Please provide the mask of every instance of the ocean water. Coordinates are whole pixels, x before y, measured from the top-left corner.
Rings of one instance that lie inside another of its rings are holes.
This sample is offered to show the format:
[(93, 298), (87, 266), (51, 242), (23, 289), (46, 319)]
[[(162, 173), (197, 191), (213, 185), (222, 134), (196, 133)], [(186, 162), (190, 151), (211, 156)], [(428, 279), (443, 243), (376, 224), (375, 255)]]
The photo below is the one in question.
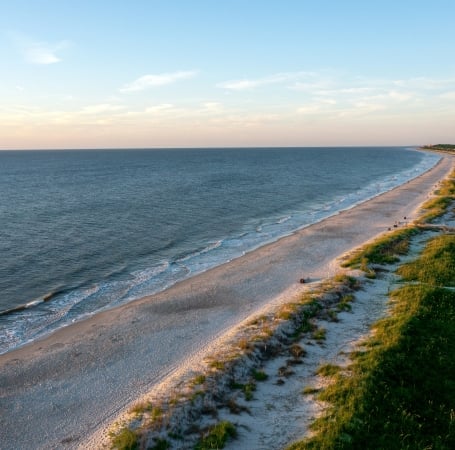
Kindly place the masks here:
[(0, 354), (91, 314), (164, 289), (181, 280), (220, 264), (399, 185), (432, 167), (439, 156), (400, 148), (298, 148), (242, 149), (107, 150), (65, 151), (0, 151)]

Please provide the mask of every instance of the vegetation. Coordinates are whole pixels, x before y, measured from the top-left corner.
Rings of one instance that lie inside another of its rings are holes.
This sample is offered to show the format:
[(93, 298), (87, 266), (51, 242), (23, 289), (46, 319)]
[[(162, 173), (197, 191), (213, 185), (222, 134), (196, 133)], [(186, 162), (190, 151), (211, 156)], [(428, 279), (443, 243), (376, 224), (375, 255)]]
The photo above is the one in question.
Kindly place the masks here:
[(455, 199), (455, 170), (447, 179), (443, 181), (435, 192), (436, 196), (422, 205), (422, 208), (426, 210), (425, 214), (419, 219), (418, 223), (431, 223), (435, 219), (446, 213), (448, 209), (453, 203)]
[(322, 365), (320, 365), (316, 372), (319, 375), (326, 377), (330, 377), (334, 376), (339, 373), (340, 369), (341, 370), (340, 366), (335, 365), (329, 363)]
[(201, 385), (204, 384), (205, 380), (206, 380), (206, 376), (204, 374), (200, 374), (196, 376), (195, 376), (192, 381), (193, 386)]
[(138, 441), (138, 437), (136, 433), (128, 428), (124, 427), (116, 433), (111, 433), (111, 437), (113, 449), (120, 450), (135, 450), (139, 448)]
[(416, 260), (400, 267), (397, 272), (406, 281), (417, 281), (434, 286), (455, 286), (455, 235), (441, 235), (430, 240), (420, 257)]
[[(327, 413), (313, 423), (314, 436), (304, 441), (292, 445), (289, 449), (455, 449), (455, 357), (455, 290), (446, 287), (455, 284), (455, 245), (454, 236), (444, 235), (431, 240), (418, 260), (400, 267), (399, 271), (406, 280), (413, 281), (392, 293), (394, 304), (392, 315), (376, 324), (374, 336), (367, 341), (364, 351), (359, 351), (351, 355), (353, 362), (347, 375), (330, 365), (319, 367), (319, 374), (333, 376), (335, 382), (318, 394), (318, 399), (330, 403)], [(314, 389), (306, 388), (303, 393), (314, 393)]]
[(418, 222), (421, 223), (431, 223), (435, 219), (439, 217), (445, 213), (452, 202), (452, 199), (449, 197), (437, 197), (427, 201), (421, 206), (427, 211), (422, 216)]
[(209, 363), (209, 367), (210, 367), (217, 370), (221, 371), (225, 369), (225, 362), (223, 361), (218, 360), (214, 360)]
[(354, 300), (354, 296), (351, 294), (347, 294), (343, 296), (337, 306), (337, 310), (340, 311), (350, 311), (351, 309), (352, 308), (350, 303)]
[(229, 437), (236, 437), (236, 430), (233, 424), (227, 421), (222, 421), (211, 427), (207, 431), (204, 435), (195, 446), (195, 450), (205, 450), (222, 449)]
[(308, 386), (304, 388), (302, 393), (305, 395), (309, 395), (318, 393), (321, 390), (319, 389), (314, 387)]
[[(331, 385), (324, 389), (308, 386), (302, 391), (334, 406), (314, 424), (315, 435), (311, 440), (296, 444), (291, 448), (412, 448), (445, 449), (453, 444), (455, 424), (454, 384), (449, 375), (455, 370), (449, 356), (455, 354), (453, 330), (455, 293), (447, 288), (455, 286), (455, 236), (445, 235), (431, 240), (419, 259), (400, 268), (398, 274), (409, 284), (395, 293), (394, 316), (377, 324), (376, 334), (364, 349), (352, 355), (353, 364), (346, 369), (330, 364), (321, 365), (316, 372), (321, 376), (331, 378)], [(279, 353), (292, 356), (278, 371), (279, 378), (293, 375), (292, 365), (300, 364), (307, 351), (296, 342), (304, 335), (321, 343), (325, 338), (326, 330), (317, 326), (317, 318), (337, 321), (337, 312), (350, 310), (354, 291), (360, 287), (359, 279), (345, 274), (335, 277), (294, 303), (285, 305), (274, 315), (264, 315), (251, 321), (232, 351), (220, 353), (207, 360), (207, 371), (188, 380), (185, 393), (171, 399), (164, 407), (147, 402), (137, 404), (129, 411), (136, 416), (129, 425), (111, 434), (113, 448), (120, 450), (137, 449), (156, 432), (154, 450), (169, 448), (170, 443), (160, 437), (176, 403), (202, 405), (212, 392), (210, 388), (246, 356), (255, 362), (245, 375), (231, 383), (231, 388), (240, 390), (245, 400), (252, 400), (257, 383), (269, 378), (261, 368), (264, 361)], [(420, 231), (418, 226), (397, 229), (354, 253), (343, 265), (362, 269), (368, 278), (376, 277), (376, 266), (395, 262), (408, 251), (411, 238)], [(425, 220), (430, 220), (447, 211), (455, 198), (455, 171), (453, 176), (439, 185), (435, 198), (428, 202)], [(195, 448), (223, 448), (227, 439), (235, 435), (235, 427), (228, 422), (220, 422), (206, 430)], [(237, 395), (230, 393), (223, 399), (217, 399), (213, 408), (226, 407), (234, 414), (249, 410), (236, 402)], [(290, 331), (281, 336), (277, 329), (282, 320), (292, 324)], [(173, 440), (183, 432), (170, 429), (164, 432)], [(198, 425), (189, 428), (193, 434)]]
[(298, 344), (292, 344), (289, 350), (291, 354), (294, 358), (300, 358), (305, 356), (306, 354), (306, 350)]
[(253, 378), (257, 381), (262, 382), (260, 381), (265, 381), (268, 379), (268, 375), (262, 370), (259, 370), (253, 369), (252, 374)]
[(455, 145), (453, 144), (438, 144), (434, 145), (426, 145), (422, 147), (423, 149), (430, 150), (434, 150), (450, 152), (455, 152)]
[[(244, 394), (245, 400), (250, 401), (253, 399), (253, 393), (256, 389), (256, 385), (253, 381), (246, 383), (239, 383), (235, 381), (232, 381), (230, 385), (231, 390), (232, 389), (238, 389), (242, 390)], [(265, 379), (261, 380), (259, 381), (264, 381)], [(263, 374), (267, 377), (265, 373)]]
[(312, 337), (317, 341), (322, 341), (326, 339), (326, 329), (322, 327), (319, 327), (313, 331)]
[(171, 447), (170, 446), (169, 442), (163, 439), (158, 439), (155, 441), (155, 445), (152, 447), (148, 449), (150, 450), (167, 450)]
[(342, 264), (343, 267), (354, 267), (358, 268), (362, 266), (362, 268), (367, 268), (368, 264), (391, 264), (399, 261), (399, 255), (404, 255), (408, 252), (411, 237), (419, 232), (416, 227), (407, 227), (409, 228), (400, 229), (377, 239), (370, 244), (364, 246), (351, 257)]

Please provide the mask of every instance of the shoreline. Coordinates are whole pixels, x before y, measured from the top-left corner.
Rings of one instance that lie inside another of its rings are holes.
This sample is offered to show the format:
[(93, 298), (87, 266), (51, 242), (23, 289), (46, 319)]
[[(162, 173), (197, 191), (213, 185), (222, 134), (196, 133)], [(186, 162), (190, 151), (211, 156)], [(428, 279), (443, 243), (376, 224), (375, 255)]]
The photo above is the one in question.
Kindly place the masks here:
[[(74, 449), (88, 435), (106, 426), (133, 401), (170, 377), (194, 367), (211, 349), (206, 342), (226, 339), (224, 335), (261, 309), (272, 307), (301, 293), (303, 288), (297, 281), (302, 275), (315, 281), (324, 278), (336, 270), (335, 258), (373, 238), (405, 216), (412, 221), (416, 210), (437, 182), (450, 172), (453, 159), (447, 155), (433, 168), (403, 185), (249, 253), (237, 259), (178, 283), (165, 291), (104, 312), (62, 329), (47, 337), (0, 356), (2, 386), (9, 386), (8, 392), (2, 392), (1, 398), (8, 415), (2, 414), (2, 423), (8, 416), (9, 421), (2, 425), (9, 443), (23, 442), (16, 448), (27, 448), (27, 443), (34, 442), (35, 449), (58, 445)], [(72, 405), (72, 417), (62, 417), (60, 411), (65, 411), (65, 406)], [(28, 416), (43, 418), (38, 424), (25, 420)], [(96, 407), (82, 415), (95, 401)], [(37, 427), (45, 429), (43, 434)], [(52, 431), (54, 435), (45, 436)]]
[[(122, 301), (114, 300), (110, 304), (94, 310), (88, 305), (89, 311), (79, 312), (79, 316), (72, 318), (70, 309), (67, 314), (59, 315), (57, 311), (53, 311), (49, 320), (44, 316), (31, 327), (24, 327), (28, 329), (39, 329), (37, 333), (21, 338), (19, 343), (13, 342), (5, 342), (0, 349), (0, 355), (45, 338), (59, 329), (87, 319), (101, 312), (110, 310), (160, 293), (183, 281), (187, 280), (207, 271), (240, 258), (247, 254), (255, 251), (264, 246), (274, 243), (303, 229), (314, 225), (386, 193), (414, 179), (432, 169), (432, 167), (408, 169), (384, 179), (381, 189), (386, 189), (382, 192), (372, 190), (373, 183), (363, 187), (358, 192), (366, 191), (361, 195), (350, 193), (343, 197), (332, 200), (323, 208), (318, 209), (314, 216), (307, 212), (300, 217), (298, 212), (291, 212), (287, 220), (293, 216), (301, 220), (293, 220), (293, 227), (287, 230), (282, 229), (280, 235), (273, 234), (259, 242), (244, 247), (242, 252), (238, 251), (234, 254), (229, 254), (220, 260), (213, 261), (204, 268), (193, 271), (190, 266), (183, 268), (189, 273), (176, 278), (172, 278), (163, 286), (161, 282), (149, 293), (136, 298)], [(17, 319), (20, 323), (27, 320), (28, 315), (35, 311), (36, 317), (40, 317), (40, 307), (44, 304), (50, 304), (49, 308), (53, 308), (52, 304), (54, 300), (58, 303), (60, 293), (69, 292), (64, 286), (60, 289), (50, 291), (46, 294), (0, 312), (0, 318), (12, 314), (11, 323)], [(212, 247), (216, 248), (225, 242), (229, 243), (232, 239), (236, 240), (238, 236), (222, 236)], [(5, 325), (5, 333), (10, 336), (15, 336), (16, 328)], [(174, 261), (172, 259), (159, 262), (170, 267), (175, 263), (179, 264), (179, 260)], [(191, 259), (200, 253), (205, 253), (212, 245), (189, 255)], [(407, 151), (431, 154), (431, 152), (408, 147)], [(392, 182), (401, 182), (399, 186), (391, 187)], [(94, 286), (87, 285), (83, 289), (90, 290)], [(340, 203), (344, 203), (341, 209), (336, 209)], [(414, 172), (424, 170), (416, 176)], [(25, 312), (25, 316), (15, 314)], [(270, 227), (272, 222), (265, 224)], [(92, 304), (88, 300), (87, 305)], [(414, 177), (409, 180), (410, 175)]]

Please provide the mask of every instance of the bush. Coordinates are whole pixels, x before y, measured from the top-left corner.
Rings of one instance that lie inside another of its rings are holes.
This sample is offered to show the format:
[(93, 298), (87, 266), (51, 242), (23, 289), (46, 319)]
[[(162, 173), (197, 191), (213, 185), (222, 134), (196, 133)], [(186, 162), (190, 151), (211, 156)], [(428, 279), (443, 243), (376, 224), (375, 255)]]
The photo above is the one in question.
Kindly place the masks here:
[(195, 450), (205, 450), (222, 449), (226, 442), (229, 437), (235, 437), (237, 434), (236, 430), (233, 424), (228, 421), (223, 421), (209, 428), (205, 434), (195, 446)]
[(138, 443), (138, 438), (135, 432), (125, 427), (118, 432), (111, 435), (112, 443), (113, 448), (117, 450), (135, 450), (139, 448)]

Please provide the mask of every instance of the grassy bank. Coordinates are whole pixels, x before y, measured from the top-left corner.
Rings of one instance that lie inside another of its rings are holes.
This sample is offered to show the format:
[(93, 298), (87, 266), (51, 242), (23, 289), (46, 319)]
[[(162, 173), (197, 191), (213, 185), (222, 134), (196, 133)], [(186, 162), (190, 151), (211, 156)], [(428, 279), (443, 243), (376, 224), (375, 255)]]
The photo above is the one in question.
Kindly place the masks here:
[(392, 293), (393, 309), (392, 315), (376, 324), (374, 336), (367, 341), (364, 350), (352, 355), (353, 363), (347, 370), (333, 371), (333, 383), (318, 395), (319, 399), (329, 402), (330, 406), (326, 414), (315, 422), (312, 427), (316, 434), (310, 439), (293, 445), (289, 449), (448, 449), (455, 448), (455, 347), (455, 291), (443, 285), (454, 286), (455, 235), (437, 237), (430, 241), (422, 255), (413, 262), (402, 266), (399, 271), (413, 284), (407, 284)]
[[(330, 380), (328, 387), (317, 394), (317, 399), (330, 404), (325, 414), (312, 424), (313, 436), (292, 445), (289, 450), (318, 449), (450, 449), (455, 447), (455, 332), (455, 235), (441, 235), (429, 240), (420, 256), (412, 262), (401, 265), (397, 271), (404, 285), (391, 294), (393, 308), (390, 316), (376, 323), (373, 335), (358, 352), (352, 354), (352, 364), (346, 369), (331, 367), (330, 371), (321, 369), (318, 373)], [(397, 231), (377, 240), (354, 253), (343, 264), (347, 267), (361, 268), (371, 279), (376, 276), (375, 268), (379, 265), (396, 263), (400, 256), (407, 253), (412, 237), (419, 232), (416, 226)], [(418, 223), (430, 222), (447, 212), (454, 200), (455, 183), (452, 176), (441, 184), (434, 198), (423, 205), (427, 210)]]
[[(392, 309), (390, 316), (376, 323), (373, 334), (358, 351), (351, 355), (352, 363), (347, 369), (335, 368), (320, 373), (331, 381), (326, 389), (316, 394), (318, 399), (329, 403), (326, 413), (312, 424), (312, 436), (291, 446), (288, 450), (317, 449), (449, 449), (455, 448), (455, 319), (455, 235), (440, 235), (429, 240), (418, 258), (399, 267), (397, 273), (401, 278), (403, 286), (391, 293)], [(408, 250), (411, 238), (420, 231), (415, 227), (399, 230), (364, 247), (349, 257), (343, 264), (348, 267), (362, 268), (371, 278), (375, 277), (374, 267), (397, 262)], [(431, 222), (447, 212), (454, 202), (455, 184), (453, 174), (441, 183), (433, 198), (423, 205), (426, 211), (419, 220), (419, 224)]]
[(349, 309), (353, 297), (352, 293), (360, 286), (354, 277), (340, 275), (303, 296), (297, 302), (284, 305), (274, 313), (254, 318), (242, 329), (242, 333), (217, 354), (206, 360), (206, 369), (185, 380), (171, 393), (163, 398), (140, 402), (129, 409), (130, 417), (123, 423), (117, 424), (111, 434), (112, 448), (120, 450), (150, 449), (159, 450), (170, 448), (222, 449), (226, 442), (236, 437), (236, 427), (230, 422), (219, 418), (219, 411), (229, 411), (233, 414), (250, 413), (248, 403), (253, 400), (258, 383), (268, 380), (268, 375), (262, 369), (267, 361), (285, 355), (288, 363), (279, 369), (280, 377), (285, 379), (295, 373), (292, 369), (295, 364), (302, 364), (306, 354), (305, 349), (298, 343), (304, 338), (320, 344), (325, 338), (325, 329), (317, 326), (317, 320), (321, 318), (336, 321), (337, 312)]

